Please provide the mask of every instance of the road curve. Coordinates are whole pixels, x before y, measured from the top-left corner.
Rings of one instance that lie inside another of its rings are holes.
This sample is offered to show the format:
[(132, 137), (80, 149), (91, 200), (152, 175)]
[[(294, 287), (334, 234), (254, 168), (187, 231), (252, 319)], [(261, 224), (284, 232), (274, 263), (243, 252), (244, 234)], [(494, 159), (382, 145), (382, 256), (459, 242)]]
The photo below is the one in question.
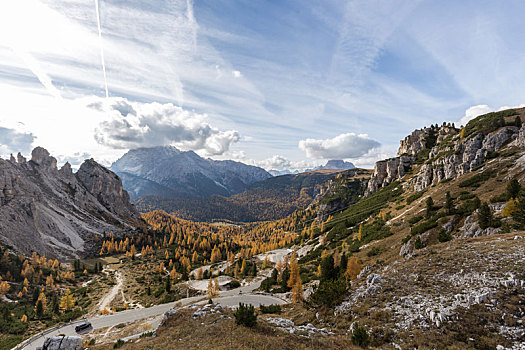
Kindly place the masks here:
[[(206, 296), (196, 296), (179, 300), (175, 302), (157, 305), (146, 308), (126, 310), (109, 315), (99, 316), (86, 319), (91, 323), (94, 330), (112, 326), (122, 323), (133, 322), (154, 316), (159, 316), (172, 309), (178, 307), (194, 304), (203, 304), (207, 302)], [(220, 296), (213, 301), (227, 307), (237, 306), (241, 302), (245, 304), (251, 304), (255, 306), (277, 304), (285, 304), (286, 302), (279, 298), (269, 295), (250, 293), (259, 287), (263, 277), (258, 277), (249, 284), (232, 290), (220, 292)], [(25, 345), (22, 349), (32, 350), (43, 345), (45, 338), (60, 334), (71, 335), (78, 335), (74, 328), (79, 322), (66, 326), (35, 339), (30, 343)]]

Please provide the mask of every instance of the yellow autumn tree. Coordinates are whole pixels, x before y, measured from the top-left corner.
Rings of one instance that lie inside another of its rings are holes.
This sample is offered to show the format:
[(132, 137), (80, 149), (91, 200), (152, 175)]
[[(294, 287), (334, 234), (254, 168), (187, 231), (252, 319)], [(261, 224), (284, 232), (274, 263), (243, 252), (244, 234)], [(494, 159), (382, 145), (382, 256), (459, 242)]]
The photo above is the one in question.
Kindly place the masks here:
[(203, 268), (201, 267), (200, 266), (196, 273), (196, 278), (197, 280), (201, 280), (203, 277)]
[(511, 198), (506, 204), (504, 209), (502, 211), (502, 216), (505, 217), (512, 217), (514, 213), (518, 210), (517, 206), (519, 202), (518, 201), (517, 199), (513, 199)]
[(64, 311), (68, 311), (72, 309), (73, 308), (75, 304), (75, 300), (69, 288), (65, 290), (65, 292), (60, 301), (60, 309)]
[(287, 284), (292, 290), (292, 300), (295, 304), (303, 299), (303, 292), (302, 281), (300, 275), (300, 270), (299, 265), (297, 259), (297, 255), (293, 252), (290, 262), (290, 276)]
[(363, 230), (363, 226), (362, 222), (359, 226), (358, 235), (358, 240), (360, 241), (362, 240)]
[(27, 315), (23, 314), (25, 315), (22, 316), (20, 321), (23, 323), (27, 323), (28, 319)]
[(44, 293), (42, 292), (41, 292), (35, 304), (35, 311), (36, 311), (38, 303), (41, 302), (42, 305), (42, 309), (45, 313), (47, 310), (47, 299)]
[(10, 287), (9, 283), (6, 281), (0, 283), (0, 297), (3, 296), (9, 291)]
[(266, 255), (263, 262), (262, 267), (262, 269), (268, 269), (266, 268), (270, 267), (270, 262), (268, 256), (269, 255)]
[(356, 280), (360, 272), (361, 272), (362, 266), (357, 257), (353, 256), (348, 260), (347, 267), (345, 274), (346, 278), (350, 280)]
[(209, 299), (212, 299), (218, 295), (218, 290), (215, 289), (215, 287), (213, 279), (210, 277), (207, 289), (207, 295)]

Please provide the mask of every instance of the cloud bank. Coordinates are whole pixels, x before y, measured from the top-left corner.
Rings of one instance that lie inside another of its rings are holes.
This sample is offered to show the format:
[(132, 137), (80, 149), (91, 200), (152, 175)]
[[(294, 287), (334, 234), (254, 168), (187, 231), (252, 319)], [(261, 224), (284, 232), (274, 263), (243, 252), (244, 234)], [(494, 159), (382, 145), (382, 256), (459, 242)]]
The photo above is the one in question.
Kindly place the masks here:
[(474, 105), (476, 106), (472, 106), (465, 111), (465, 115), (460, 119), (460, 125), (461, 125), (465, 126), (469, 121), (481, 115), (492, 112), (494, 110), (487, 105)]
[(330, 139), (319, 140), (317, 139), (308, 139), (299, 141), (299, 148), (304, 151), (305, 151), (308, 158), (325, 159), (338, 159), (357, 158), (366, 154), (371, 150), (380, 146), (380, 143), (370, 138), (365, 134), (345, 133)]
[(22, 152), (20, 153), (26, 154), (30, 153), (32, 148), (32, 144), (36, 137), (31, 133), (20, 132), (16, 130), (4, 127), (0, 127), (0, 154), (5, 155), (12, 153)]
[(124, 98), (112, 98), (108, 100), (100, 99), (89, 104), (91, 108), (107, 113), (108, 120), (101, 122), (95, 130), (95, 140), (100, 144), (115, 149), (130, 149), (142, 147), (148, 147), (172, 145), (184, 150), (192, 150), (206, 156), (221, 155), (228, 151), (231, 145), (239, 141), (240, 137), (239, 133), (234, 130), (222, 131), (214, 127), (207, 122), (207, 116), (183, 109), (170, 103), (162, 104), (156, 102), (150, 103), (131, 102)]

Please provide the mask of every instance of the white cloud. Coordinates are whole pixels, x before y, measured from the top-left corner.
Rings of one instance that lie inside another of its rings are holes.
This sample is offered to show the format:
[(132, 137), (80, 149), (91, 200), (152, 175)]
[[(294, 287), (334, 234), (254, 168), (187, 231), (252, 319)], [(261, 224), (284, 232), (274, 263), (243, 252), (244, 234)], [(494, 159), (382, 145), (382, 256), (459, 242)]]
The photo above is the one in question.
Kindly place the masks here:
[(97, 99), (88, 105), (92, 108), (104, 112), (110, 117), (99, 124), (95, 131), (95, 138), (98, 143), (114, 149), (130, 149), (134, 148), (172, 145), (184, 150), (192, 150), (204, 155), (221, 155), (228, 151), (231, 145), (239, 141), (240, 137), (239, 133), (234, 130), (221, 131), (211, 125), (207, 121), (207, 116), (183, 109), (170, 103), (165, 104), (155, 103), (142, 103), (129, 101), (124, 98), (111, 98), (107, 100)]
[(487, 105), (474, 105), (476, 106), (469, 107), (466, 111), (464, 116), (460, 119), (459, 123), (464, 126), (471, 120), (481, 115), (492, 112), (493, 110)]
[(256, 165), (263, 168), (267, 170), (287, 170), (291, 168), (292, 166), (292, 162), (286, 158), (282, 156), (278, 155), (275, 155), (271, 157), (260, 161), (255, 161)]
[(31, 133), (20, 132), (14, 129), (4, 127), (0, 127), (0, 154), (5, 157), (11, 153), (15, 153), (20, 152), (26, 154), (30, 152), (33, 143), (36, 137)]
[(325, 159), (336, 159), (357, 158), (363, 156), (372, 149), (379, 147), (380, 143), (370, 138), (365, 134), (345, 133), (330, 139), (319, 140), (317, 139), (308, 139), (299, 141), (299, 148), (305, 151), (308, 158)]
[[(496, 111), (487, 105), (477, 105), (469, 107), (466, 111), (465, 114), (460, 120), (459, 123), (464, 126), (471, 120), (474, 119), (479, 116), (485, 114)], [(503, 106), (497, 109), (497, 111), (499, 111), (516, 108), (520, 108), (525, 107), (525, 104), (521, 104), (517, 106)]]
[(242, 75), (240, 71), (236, 70), (232, 71), (233, 76), (236, 78), (240, 78)]
[(81, 164), (84, 160), (91, 158), (90, 154), (86, 152), (74, 152), (73, 154), (67, 155), (60, 155), (56, 156), (58, 165), (62, 165), (68, 162), (72, 167), (76, 169), (77, 165)]

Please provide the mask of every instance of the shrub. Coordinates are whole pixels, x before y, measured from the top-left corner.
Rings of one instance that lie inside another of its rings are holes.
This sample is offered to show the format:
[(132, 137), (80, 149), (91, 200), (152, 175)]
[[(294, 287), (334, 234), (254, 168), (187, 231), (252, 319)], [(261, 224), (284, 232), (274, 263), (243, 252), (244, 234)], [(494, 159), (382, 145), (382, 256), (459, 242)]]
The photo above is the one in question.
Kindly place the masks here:
[(417, 192), (413, 194), (408, 197), (407, 196), (406, 203), (407, 205), (411, 204), (413, 202), (421, 197), (422, 197), (425, 192), (425, 190), (423, 190), (418, 192)]
[(424, 218), (422, 215), (417, 216), (413, 217), (408, 220), (409, 224), (413, 225), (414, 224), (420, 221)]
[(276, 314), (280, 314), (281, 312), (281, 306), (276, 304), (271, 305), (267, 306), (261, 305), (260, 308), (261, 312), (267, 314), (267, 313)]
[(255, 310), (253, 305), (246, 305), (242, 303), (239, 303), (239, 308), (235, 311), (234, 315), (235, 319), (237, 325), (242, 325), (248, 327), (252, 327), (256, 326), (257, 320), (257, 315), (255, 314)]
[(123, 346), (125, 342), (121, 339), (119, 339), (114, 343), (113, 348), (114, 349), (115, 349), (119, 348)]
[(310, 297), (312, 302), (317, 305), (333, 305), (343, 298), (344, 298), (347, 290), (347, 282), (341, 279), (336, 280), (332, 280), (322, 281), (319, 286), (314, 293)]
[(439, 231), (438, 238), (439, 242), (446, 242), (451, 240), (452, 238), (451, 233), (447, 232), (447, 231), (443, 229)]
[(495, 203), (504, 202), (508, 200), (508, 197), (506, 193), (501, 193), (503, 194), (496, 195), (490, 198), (490, 202), (493, 203)]
[(423, 222), (413, 227), (412, 226), (411, 233), (414, 237), (415, 235), (423, 233), (429, 230), (438, 226), (437, 219), (432, 221), (432, 217), (430, 220), (426, 221)]
[(362, 347), (366, 347), (370, 344), (370, 339), (369, 335), (367, 331), (364, 327), (359, 326), (358, 322), (354, 326), (351, 338), (352, 343), (355, 345)]
[(483, 183), (490, 179), (494, 174), (494, 172), (492, 171), (486, 171), (481, 173), (480, 173), (473, 176), (468, 179), (463, 181), (459, 183), (459, 187), (478, 187)]
[(241, 285), (239, 281), (234, 279), (234, 281), (233, 279), (230, 283), (230, 286), (232, 289), (240, 287)]
[(417, 249), (421, 249), (425, 247), (425, 246), (422, 242), (420, 237), (418, 236), (415, 241), (414, 244), (414, 248)]
[(380, 252), (380, 248), (376, 246), (377, 247), (373, 247), (367, 252), (367, 256), (370, 257), (378, 255)]

